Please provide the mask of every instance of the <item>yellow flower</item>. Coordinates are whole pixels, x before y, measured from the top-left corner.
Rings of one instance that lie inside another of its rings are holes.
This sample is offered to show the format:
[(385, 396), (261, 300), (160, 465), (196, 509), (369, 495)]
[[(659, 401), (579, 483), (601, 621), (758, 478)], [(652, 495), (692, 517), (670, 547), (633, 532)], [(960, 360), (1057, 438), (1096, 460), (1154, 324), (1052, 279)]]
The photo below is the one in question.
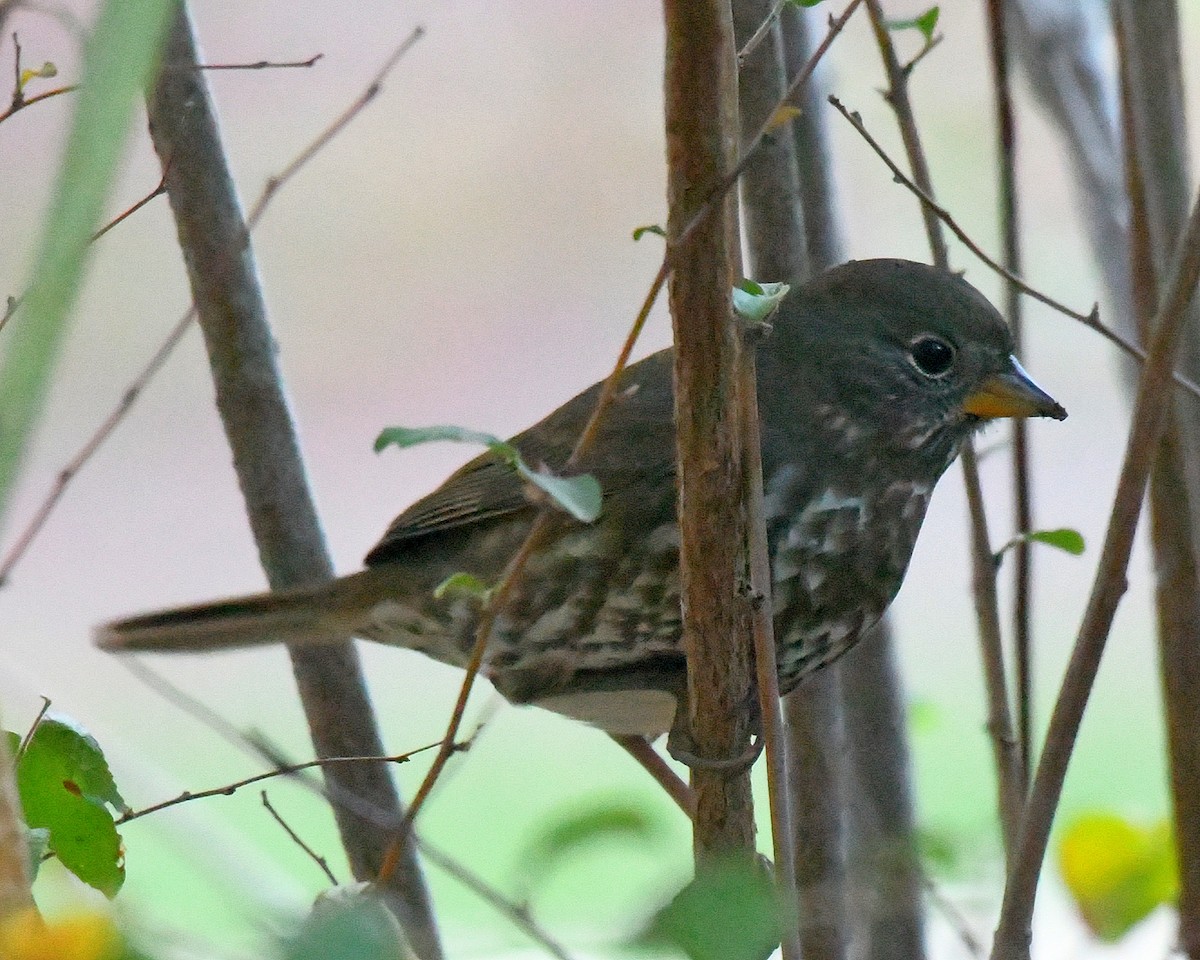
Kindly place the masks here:
[(31, 908), (9, 916), (0, 922), (0, 956), (5, 960), (116, 960), (122, 954), (122, 940), (110, 917), (104, 914), (92, 912), (76, 914), (62, 919), (46, 922), (35, 909)]

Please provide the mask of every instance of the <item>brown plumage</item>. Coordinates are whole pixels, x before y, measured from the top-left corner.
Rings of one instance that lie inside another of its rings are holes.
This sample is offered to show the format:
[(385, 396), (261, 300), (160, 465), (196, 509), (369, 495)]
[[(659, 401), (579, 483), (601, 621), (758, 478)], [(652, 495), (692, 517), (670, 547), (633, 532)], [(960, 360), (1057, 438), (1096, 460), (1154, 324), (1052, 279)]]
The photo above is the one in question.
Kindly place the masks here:
[[(781, 689), (791, 690), (805, 674), (840, 655), (880, 616), (900, 585), (934, 485), (973, 429), (995, 416), (1066, 416), (1062, 408), (1032, 383), (1011, 357), (1011, 335), (994, 308), (964, 280), (929, 266), (897, 260), (851, 262), (791, 291), (759, 349), (759, 402), (762, 421), (765, 506), (772, 563)], [(552, 543), (533, 557), (490, 641), (484, 673), (513, 702), (533, 702), (617, 732), (655, 734), (668, 729), (684, 676), (680, 634), (671, 353), (664, 350), (630, 367), (582, 470), (597, 476), (604, 493), (603, 516), (592, 526), (562, 521)], [(108, 624), (97, 631), (99, 645), (111, 650), (208, 650), (270, 642), (322, 643), (352, 635), (420, 650), (443, 662), (463, 666), (473, 641), (479, 602), (464, 596), (433, 597), (437, 584), (460, 571), (492, 583), (527, 533), (536, 511), (518, 474), (494, 455), (484, 453), (398, 517), (366, 559), (367, 569), (324, 585), (149, 614)], [(528, 463), (563, 466), (599, 392), (594, 385), (512, 440)]]

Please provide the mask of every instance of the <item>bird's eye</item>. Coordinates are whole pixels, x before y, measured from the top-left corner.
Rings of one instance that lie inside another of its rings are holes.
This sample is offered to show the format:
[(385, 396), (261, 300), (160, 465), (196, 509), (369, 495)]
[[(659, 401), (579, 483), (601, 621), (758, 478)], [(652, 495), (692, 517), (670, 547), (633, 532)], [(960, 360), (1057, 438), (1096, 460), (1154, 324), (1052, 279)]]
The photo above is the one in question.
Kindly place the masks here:
[(950, 369), (954, 361), (956, 352), (953, 346), (939, 337), (927, 335), (918, 338), (910, 344), (909, 353), (910, 360), (918, 370), (927, 376), (935, 378), (945, 375)]

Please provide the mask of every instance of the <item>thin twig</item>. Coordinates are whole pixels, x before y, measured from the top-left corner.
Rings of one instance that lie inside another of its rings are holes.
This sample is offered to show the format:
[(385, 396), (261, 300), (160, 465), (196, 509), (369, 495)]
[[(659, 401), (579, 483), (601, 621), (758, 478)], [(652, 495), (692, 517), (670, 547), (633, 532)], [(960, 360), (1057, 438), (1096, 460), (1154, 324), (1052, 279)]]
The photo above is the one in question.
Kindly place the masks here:
[(644, 736), (612, 734), (612, 739), (632, 756), (658, 783), (689, 819), (694, 819), (696, 806), (695, 795), (689, 785), (680, 778)]
[[(195, 306), (189, 306), (142, 369), (126, 388), (116, 406), (59, 473), (51, 489), (36, 509), (32, 518), (16, 539), (0, 563), (0, 589), (6, 584), (14, 568), (35, 540), (72, 481), (123, 420), (170, 356), (196, 317)], [(268, 180), (247, 216), (248, 229), (253, 230), (261, 220), (275, 194), (293, 178), (361, 112), (378, 94), (386, 77), (404, 55), (424, 34), (424, 28), (418, 25), (393, 52), (371, 78), (366, 89), (278, 174)], [(162, 182), (155, 191), (97, 232), (95, 239), (165, 189)], [(20, 306), (21, 299), (10, 297), (6, 311), (0, 321), (0, 331)]]
[(768, 35), (779, 18), (782, 10), (790, 0), (778, 0), (763, 21), (745, 42), (737, 54), (739, 69), (759, 46)]
[[(324, 57), (324, 53), (318, 53), (304, 60), (292, 61), (272, 61), (264, 60), (248, 63), (238, 63), (198, 64), (184, 69), (212, 70), (254, 70), (300, 68), (311, 68)], [(173, 64), (167, 68), (173, 68)]]
[[(836, 96), (830, 96), (829, 101), (855, 129), (888, 167), (896, 181), (913, 193), (934, 213), (966, 248), (990, 269), (1019, 288), (1021, 292), (1056, 311), (1081, 323), (1096, 332), (1130, 356), (1143, 363), (1147, 361), (1147, 352), (1101, 322), (1097, 305), (1088, 313), (1079, 312), (1028, 284), (989, 255), (966, 232), (946, 209), (913, 182), (901, 169), (866, 128), (861, 116), (857, 111), (850, 111)], [(1200, 400), (1200, 386), (1180, 373), (1173, 373), (1173, 380), (1188, 393)]]
[(992, 953), (993, 960), (1028, 960), (1030, 929), (1038, 879), (1068, 764), (1119, 602), (1127, 586), (1126, 572), (1151, 465), (1168, 416), (1171, 377), (1191, 301), (1200, 276), (1200, 200), (1196, 201), (1180, 244), (1170, 280), (1152, 327), (1154, 331), (1139, 387), (1126, 452), (1094, 584), (1051, 720), (1023, 819), (1016, 854), (1010, 870)]
[[(1015, 549), (1013, 617), (1013, 644), (1015, 653), (1017, 734), (1020, 747), (1021, 797), (1026, 791), (1032, 763), (1032, 590), (1032, 546), (1023, 535), (1033, 529), (1033, 516), (1028, 425), (1024, 418), (1014, 418), (1011, 423), (1014, 512), (1017, 541)], [(1012, 274), (1022, 273), (1016, 164), (1016, 128), (1011, 87), (1009, 45), (1006, 22), (1008, 4), (1001, 0), (987, 0), (987, 18), (990, 54), (996, 109), (998, 171), (1001, 227), (1003, 233), (1004, 265)], [(1024, 357), (1022, 302), (1019, 289), (1010, 281), (1006, 281), (1005, 315), (1013, 334), (1016, 353)]]
[(0, 123), (10, 119), (13, 115), (38, 103), (65, 94), (73, 92), (79, 89), (79, 85), (73, 84), (55, 88), (27, 98), (22, 95), (19, 100), (15, 99), (13, 103), (4, 111), (0, 113)]
[(400, 754), (386, 757), (372, 756), (355, 756), (320, 758), (298, 763), (279, 765), (274, 769), (217, 787), (199, 791), (184, 791), (175, 797), (135, 811), (129, 811), (115, 820), (116, 824), (120, 825), (180, 804), (211, 797), (232, 795), (240, 789), (277, 777), (290, 776), (305, 770), (349, 763), (391, 763), (398, 764), (407, 762), (414, 756), (440, 746), (438, 741)]
[(21, 741), (15, 754), (14, 760), (18, 759), (24, 755), (37, 730), (50, 707), (52, 702), (50, 698), (42, 695), (42, 704), (32, 723)]
[(944, 894), (926, 871), (920, 870), (920, 877), (927, 896), (934, 908), (940, 911), (971, 956), (981, 960), (987, 954), (984, 945), (971, 929), (967, 919), (954, 903)]
[(338, 886), (338, 880), (330, 868), (326, 858), (316, 853), (281, 816), (271, 803), (265, 790), (262, 790), (260, 794), (263, 806), (288, 836), (321, 870), (332, 886)]
[(141, 209), (154, 199), (166, 193), (166, 172), (164, 171), (157, 186), (144, 196), (112, 219), (91, 236), (88, 243), (94, 243), (110, 230)]

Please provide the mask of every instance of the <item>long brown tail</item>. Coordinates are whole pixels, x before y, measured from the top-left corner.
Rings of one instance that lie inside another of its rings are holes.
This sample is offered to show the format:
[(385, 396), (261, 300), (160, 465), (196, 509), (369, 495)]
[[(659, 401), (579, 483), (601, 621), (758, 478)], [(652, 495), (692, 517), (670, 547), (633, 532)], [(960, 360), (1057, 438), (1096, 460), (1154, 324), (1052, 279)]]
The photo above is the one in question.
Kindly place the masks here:
[(100, 648), (111, 651), (206, 651), (280, 643), (328, 643), (346, 639), (354, 627), (330, 609), (328, 585), (311, 588), (257, 595), (156, 612), (111, 622), (95, 628), (94, 639)]

